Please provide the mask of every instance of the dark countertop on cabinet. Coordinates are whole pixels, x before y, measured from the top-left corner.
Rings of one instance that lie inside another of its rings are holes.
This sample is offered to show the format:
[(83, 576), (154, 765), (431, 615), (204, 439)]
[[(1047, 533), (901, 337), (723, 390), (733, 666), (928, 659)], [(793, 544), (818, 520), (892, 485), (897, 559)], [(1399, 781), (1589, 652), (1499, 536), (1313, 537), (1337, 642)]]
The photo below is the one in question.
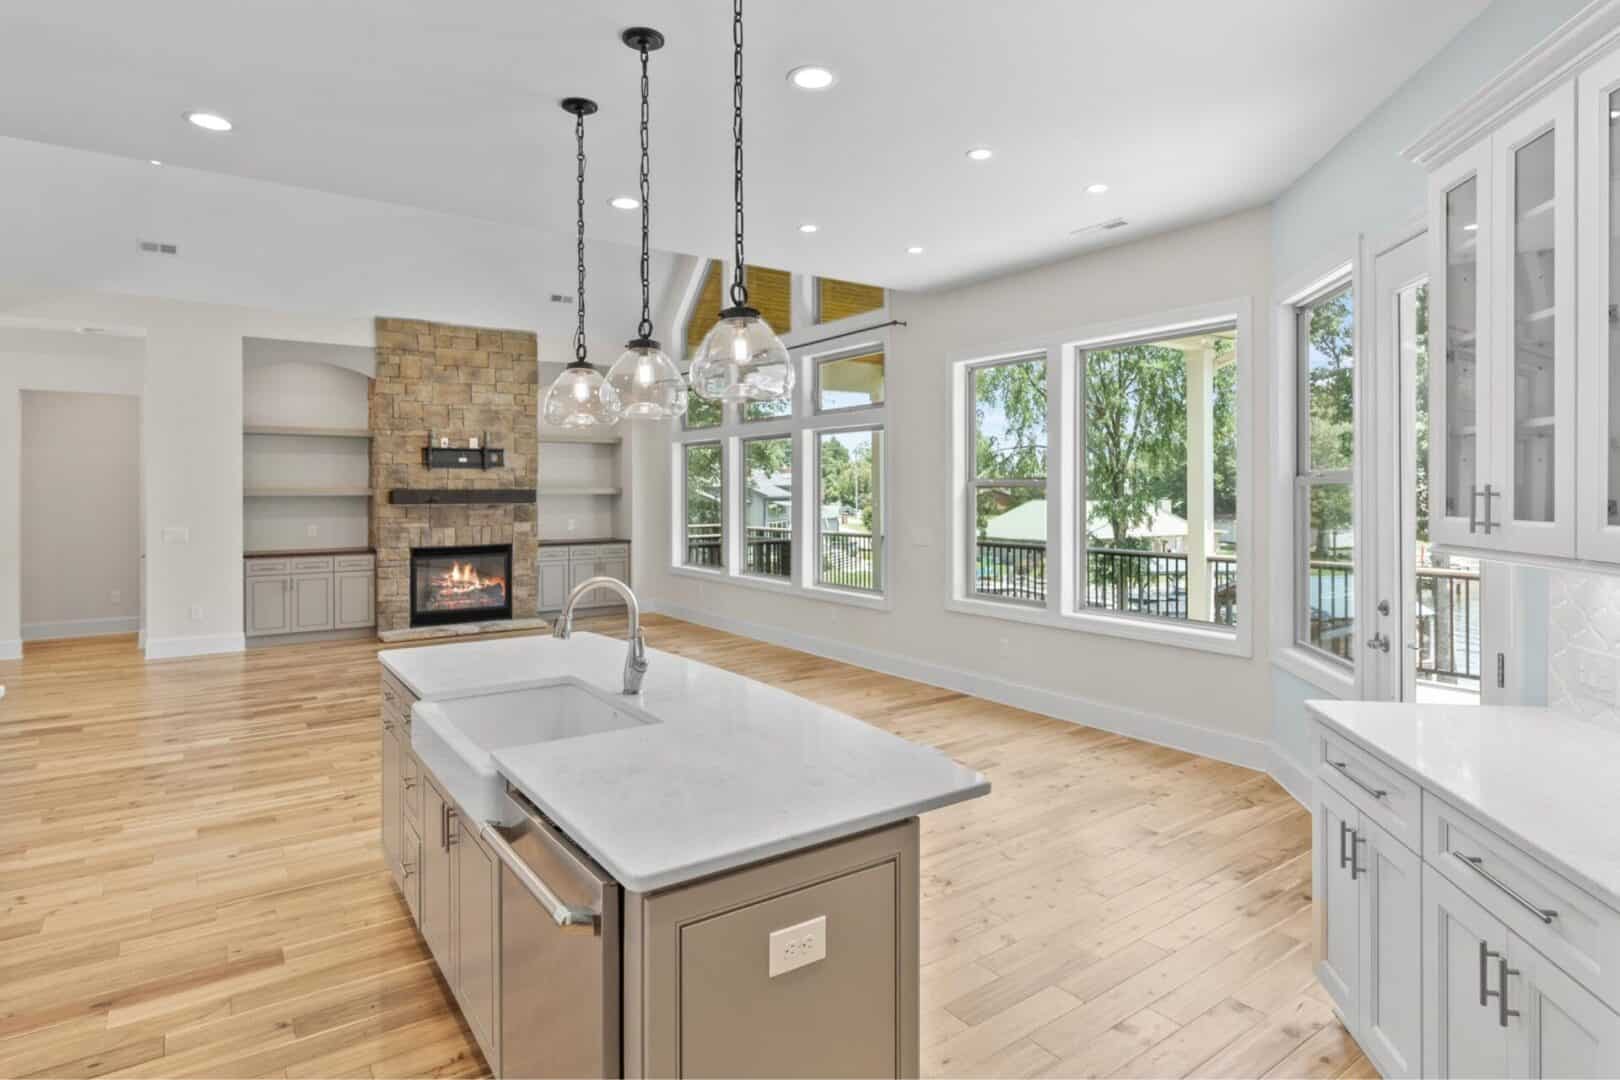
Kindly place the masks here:
[(538, 541), (539, 547), (574, 546), (584, 546), (614, 544), (630, 544), (630, 540), (625, 538), (609, 537), (592, 537), (579, 539), (543, 538)]
[(243, 556), (245, 559), (260, 558), (281, 558), (333, 556), (370, 555), (376, 554), (372, 547), (351, 547), (349, 548), (317, 548), (311, 549), (246, 551)]

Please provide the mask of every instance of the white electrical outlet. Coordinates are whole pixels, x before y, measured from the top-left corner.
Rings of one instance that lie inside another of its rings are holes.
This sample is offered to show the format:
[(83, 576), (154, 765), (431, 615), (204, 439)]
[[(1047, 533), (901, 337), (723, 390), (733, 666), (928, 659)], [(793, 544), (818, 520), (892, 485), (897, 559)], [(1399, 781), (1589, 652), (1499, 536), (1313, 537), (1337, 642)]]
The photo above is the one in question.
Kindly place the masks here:
[(1612, 654), (1596, 650), (1576, 648), (1571, 650), (1576, 661), (1576, 677), (1579, 688), (1586, 696), (1611, 704), (1620, 703), (1620, 696), (1616, 696), (1620, 688), (1620, 658)]
[(115, 589), (110, 591), (110, 602), (116, 605), (122, 603), (122, 590)]
[(574, 518), (568, 518), (566, 521), (566, 525), (567, 531), (571, 533), (577, 530), (577, 520)]
[(202, 621), (204, 617), (204, 610), (202, 605), (192, 605), (190, 609), (190, 616), (192, 621)]
[(773, 932), (769, 935), (769, 977), (773, 978), (825, 959), (827, 951), (825, 915)]
[(168, 526), (163, 529), (163, 539), (164, 543), (185, 544), (189, 542), (189, 529), (184, 526)]
[(318, 525), (314, 524), (308, 524), (306, 527), (306, 536), (309, 538), (314, 538), (318, 537), (319, 529)]

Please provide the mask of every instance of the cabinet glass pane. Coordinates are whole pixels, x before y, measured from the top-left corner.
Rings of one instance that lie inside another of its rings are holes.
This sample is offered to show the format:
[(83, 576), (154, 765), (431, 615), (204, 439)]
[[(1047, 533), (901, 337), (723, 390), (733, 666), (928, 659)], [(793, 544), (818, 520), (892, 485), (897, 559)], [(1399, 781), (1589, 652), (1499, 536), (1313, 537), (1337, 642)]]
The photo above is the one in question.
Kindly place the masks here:
[(1610, 207), (1609, 212), (1609, 260), (1607, 317), (1610, 365), (1607, 520), (1610, 525), (1620, 525), (1620, 326), (1617, 322), (1617, 314), (1620, 310), (1620, 247), (1620, 192), (1620, 90), (1610, 97), (1610, 125), (1608, 142)]
[(1554, 511), (1554, 438), (1557, 421), (1554, 392), (1555, 368), (1554, 347), (1555, 279), (1554, 132), (1548, 131), (1515, 152), (1514, 261), (1514, 372), (1513, 383), (1515, 483), (1513, 514), (1516, 520), (1551, 522)]
[(1445, 329), (1446, 429), (1445, 515), (1468, 516), (1476, 478), (1477, 370), (1477, 308), (1479, 204), (1477, 178), (1472, 178), (1446, 192), (1446, 290), (1447, 325)]

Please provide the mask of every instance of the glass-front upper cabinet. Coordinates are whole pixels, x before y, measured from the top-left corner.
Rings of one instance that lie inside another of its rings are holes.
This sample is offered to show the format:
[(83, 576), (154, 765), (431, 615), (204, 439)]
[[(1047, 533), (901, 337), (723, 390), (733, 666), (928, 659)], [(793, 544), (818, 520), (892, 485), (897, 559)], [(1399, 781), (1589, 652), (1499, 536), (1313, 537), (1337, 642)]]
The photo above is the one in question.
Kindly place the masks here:
[(1620, 317), (1620, 148), (1620, 56), (1617, 52), (1581, 75), (1576, 107), (1580, 132), (1579, 227), (1580, 408), (1579, 497), (1577, 554), (1583, 559), (1620, 563)]
[(1575, 555), (1575, 524), (1575, 87), (1568, 84), (1522, 111), (1431, 175), (1430, 227), (1432, 259), (1437, 267), (1433, 323), (1445, 341), (1442, 362), (1431, 366), (1431, 480), (1441, 496), (1431, 530), (1436, 543), (1554, 557)]

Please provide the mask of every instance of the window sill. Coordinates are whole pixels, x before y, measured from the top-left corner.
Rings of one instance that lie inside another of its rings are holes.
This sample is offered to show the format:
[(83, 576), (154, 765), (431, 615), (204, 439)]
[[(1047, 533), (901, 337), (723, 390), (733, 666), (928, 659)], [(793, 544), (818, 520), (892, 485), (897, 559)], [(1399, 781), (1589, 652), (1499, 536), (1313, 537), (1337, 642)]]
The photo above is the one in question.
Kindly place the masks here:
[(1198, 651), (1238, 657), (1252, 656), (1250, 643), (1244, 629), (1226, 630), (1187, 624), (1158, 624), (1147, 620), (1092, 612), (1056, 613), (1047, 608), (954, 596), (945, 603), (949, 611), (1077, 632), (1097, 634)]
[(854, 592), (821, 585), (802, 585), (787, 579), (771, 579), (755, 575), (735, 574), (721, 568), (703, 569), (685, 566), (671, 566), (669, 571), (672, 575), (718, 584), (734, 585), (776, 594), (873, 610), (892, 611), (892, 603), (887, 594)]
[(1357, 694), (1356, 679), (1353, 670), (1346, 666), (1324, 659), (1297, 645), (1289, 645), (1276, 651), (1272, 658), (1274, 666), (1326, 693), (1340, 699), (1354, 698)]

